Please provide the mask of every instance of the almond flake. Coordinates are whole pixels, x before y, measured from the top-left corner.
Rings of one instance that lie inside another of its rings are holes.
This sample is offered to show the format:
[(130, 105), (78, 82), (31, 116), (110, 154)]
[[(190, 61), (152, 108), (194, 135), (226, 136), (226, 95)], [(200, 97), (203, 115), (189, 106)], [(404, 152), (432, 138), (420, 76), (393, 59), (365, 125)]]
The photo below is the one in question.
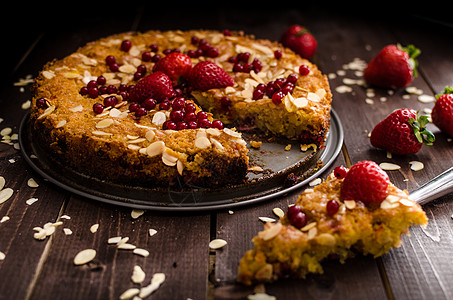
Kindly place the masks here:
[(55, 110), (55, 106), (52, 105), (48, 107), (38, 118), (38, 120), (43, 118), (49, 115)]
[(306, 98), (311, 101), (315, 102), (319, 102), (321, 99), (319, 95), (315, 93), (310, 92), (308, 93)]
[(54, 71), (50, 70), (50, 71), (45, 70), (47, 71), (43, 71), (42, 74), (46, 79), (53, 79), (51, 78), (55, 77), (55, 75)]
[(156, 141), (148, 146), (146, 149), (146, 153), (147, 155), (152, 157), (160, 154), (164, 151), (165, 147), (165, 143), (162, 141)]
[(278, 208), (274, 208), (273, 211), (273, 213), (279, 217), (279, 218), (283, 218), (285, 214), (283, 210), (282, 209), (277, 207)]
[(408, 199), (404, 199), (404, 198), (399, 201), (399, 202), (405, 206), (410, 207), (414, 205), (414, 202)]
[(273, 238), (279, 234), (283, 227), (283, 225), (279, 222), (265, 230), (265, 231), (259, 233), (259, 236), (265, 241), (267, 241)]
[(215, 250), (223, 247), (228, 243), (225, 240), (221, 239), (213, 239), (209, 244), (209, 248), (213, 250)]
[(423, 169), (424, 168), (424, 164), (422, 162), (418, 161), (411, 161), (409, 162), (411, 170), (415, 171), (419, 171)]
[(300, 229), (300, 230), (304, 232), (304, 231), (308, 231), (313, 228), (317, 226), (317, 222), (314, 222), (310, 223)]
[(390, 171), (395, 170), (399, 170), (401, 167), (399, 165), (391, 163), (384, 162), (378, 165), (384, 170)]
[(117, 246), (118, 249), (127, 250), (131, 250), (136, 249), (136, 246), (132, 244), (128, 243), (124, 243)]
[(81, 251), (74, 257), (74, 261), (73, 261), (75, 265), (82, 265), (87, 263), (94, 259), (96, 255), (96, 250), (92, 249), (86, 249)]
[(133, 251), (133, 253), (141, 256), (145, 257), (149, 256), (149, 251), (148, 251), (145, 249), (139, 248), (135, 248)]
[(38, 201), (38, 198), (31, 198), (27, 200), (26, 203), (27, 205), (31, 205), (37, 201)]
[(307, 236), (308, 234), (307, 238), (309, 239), (311, 239), (315, 238), (316, 234), (317, 236), (317, 228), (315, 227), (311, 228), (308, 231)]
[(383, 209), (391, 209), (395, 208), (399, 206), (399, 203), (398, 202), (394, 203), (392, 203), (388, 201), (385, 200), (381, 202), (380, 208)]
[(92, 233), (96, 233), (99, 227), (99, 224), (95, 224), (90, 227), (90, 232)]
[(122, 65), (119, 67), (119, 71), (125, 73), (130, 74), (134, 74), (136, 71), (137, 70), (135, 66), (128, 64), (124, 64), (126, 65)]
[(298, 108), (302, 108), (308, 105), (308, 101), (307, 98), (301, 97), (299, 98), (293, 98), (295, 99), (291, 102)]
[(97, 130), (93, 131), (92, 130), (92, 134), (99, 136), (109, 136), (113, 135), (112, 133), (108, 133), (103, 131)]
[(1, 204), (8, 200), (13, 194), (13, 189), (9, 188), (5, 188), (0, 191), (0, 204)]
[(96, 128), (101, 129), (106, 128), (110, 126), (114, 123), (113, 119), (111, 119), (107, 118), (109, 119), (104, 119), (100, 121), (96, 124)]
[(184, 165), (179, 159), (176, 164), (177, 169), (178, 173), (178, 174), (182, 176), (184, 168)]
[(136, 219), (140, 217), (140, 216), (144, 214), (145, 211), (140, 209), (133, 209), (131, 213), (131, 217), (134, 219)]
[(150, 130), (146, 132), (145, 137), (150, 143), (154, 138), (155, 136), (155, 132), (152, 130)]
[(59, 121), (55, 126), (55, 128), (60, 128), (64, 126), (67, 122), (66, 120), (61, 120), (63, 121)]
[(82, 105), (77, 105), (77, 106), (70, 108), (69, 107), (69, 111), (73, 112), (76, 113), (74, 112), (79, 112), (83, 111), (83, 109)]
[(133, 272), (131, 278), (132, 282), (139, 284), (143, 282), (146, 276), (145, 272), (143, 270), (140, 266), (136, 265), (137, 266), (134, 266)]
[(152, 236), (156, 234), (157, 232), (157, 230), (153, 229), (149, 229), (149, 235)]
[(224, 128), (223, 131), (227, 134), (233, 137), (237, 138), (241, 138), (241, 133), (234, 131), (228, 128)]
[(209, 139), (205, 137), (200, 137), (195, 140), (195, 147), (202, 149), (205, 149), (211, 146), (211, 143)]
[(164, 112), (159, 111), (155, 113), (152, 119), (152, 123), (155, 125), (159, 125), (163, 124), (166, 120), (166, 116)]
[(151, 283), (147, 286), (141, 288), (140, 290), (139, 297), (142, 299), (147, 297), (150, 295), (159, 288), (161, 284), (165, 281), (165, 274), (163, 273), (155, 273), (152, 278)]
[(63, 231), (65, 235), (72, 235), (72, 233), (73, 233), (71, 229), (67, 228), (63, 228)]
[(122, 239), (122, 237), (120, 236), (116, 237), (113, 237), (108, 239), (107, 243), (110, 244), (118, 244)]
[(29, 180), (28, 178), (27, 185), (32, 188), (36, 188), (40, 186), (39, 185), (33, 178), (30, 178)]
[(266, 223), (269, 222), (271, 223), (276, 221), (275, 219), (267, 217), (259, 217), (259, 221), (260, 219), (261, 221)]
[(0, 191), (2, 190), (5, 185), (6, 181), (4, 177), (2, 176), (0, 176)]
[(344, 203), (346, 207), (347, 208), (351, 210), (355, 208), (356, 206), (356, 202), (353, 200), (345, 200)]
[(210, 139), (209, 137), (210, 142), (213, 144), (216, 149), (220, 151), (224, 151), (224, 148), (222, 144), (218, 141), (211, 137)]
[(120, 300), (124, 300), (129, 299), (139, 294), (140, 290), (141, 289), (135, 288), (129, 288), (129, 289), (125, 291), (121, 294), (119, 298)]

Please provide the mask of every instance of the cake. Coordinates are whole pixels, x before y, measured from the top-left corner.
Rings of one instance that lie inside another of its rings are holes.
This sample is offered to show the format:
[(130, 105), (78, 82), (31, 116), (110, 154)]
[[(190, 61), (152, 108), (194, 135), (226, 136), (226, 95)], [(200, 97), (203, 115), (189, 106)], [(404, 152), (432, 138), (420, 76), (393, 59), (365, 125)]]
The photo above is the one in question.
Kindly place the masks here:
[(318, 147), (323, 147), (330, 124), (331, 94), (326, 76), (312, 63), (276, 42), (256, 38), (240, 32), (201, 30), (186, 31), (157, 31), (120, 33), (91, 42), (64, 58), (47, 63), (36, 77), (30, 117), (33, 140), (58, 162), (85, 175), (108, 181), (147, 186), (167, 186), (176, 179), (199, 186), (216, 187), (244, 183), (249, 165), (247, 144), (241, 135), (242, 130), (255, 131), (267, 137), (298, 141), (302, 144), (314, 144)]
[[(407, 232), (410, 226), (421, 224), (426, 225), (428, 220), (422, 208), (409, 197), (406, 191), (400, 190), (386, 179), (387, 182), (382, 190), (383, 194), (376, 193), (367, 189), (368, 195), (364, 195), (362, 200), (353, 200), (362, 197), (357, 193), (351, 197), (347, 189), (355, 190), (360, 189), (347, 178), (355, 165), (348, 172), (346, 168), (338, 168), (328, 176), (324, 182), (313, 188), (309, 188), (302, 192), (294, 205), (289, 207), (284, 216), (276, 223), (265, 223), (263, 231), (253, 238), (254, 249), (247, 251), (240, 261), (237, 280), (241, 283), (248, 285), (273, 281), (277, 279), (286, 277), (305, 278), (308, 273), (323, 273), (322, 262), (328, 259), (337, 259), (343, 264), (347, 258), (360, 253), (377, 257), (387, 253), (392, 247), (398, 247), (401, 243), (401, 235)], [(371, 180), (371, 190), (375, 187), (377, 181)], [(359, 179), (358, 183), (362, 186), (368, 185)], [(380, 168), (375, 164), (374, 169)], [(380, 196), (373, 199), (376, 194)]]

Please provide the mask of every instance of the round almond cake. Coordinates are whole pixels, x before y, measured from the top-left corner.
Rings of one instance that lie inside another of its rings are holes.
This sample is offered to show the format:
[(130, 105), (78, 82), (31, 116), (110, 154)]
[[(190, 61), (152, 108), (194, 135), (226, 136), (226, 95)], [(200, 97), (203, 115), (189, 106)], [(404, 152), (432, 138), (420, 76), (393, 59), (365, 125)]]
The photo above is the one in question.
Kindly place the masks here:
[(245, 130), (254, 130), (266, 135), (323, 147), (330, 124), (331, 94), (327, 78), (315, 65), (278, 43), (247, 36), (241, 32), (195, 30), (191, 31), (157, 31), (121, 33), (88, 43), (69, 56), (46, 64), (35, 80), (30, 120), (33, 139), (59, 162), (83, 174), (107, 181), (149, 186), (167, 186), (175, 180), (207, 187), (218, 187), (245, 182), (249, 163), (247, 144), (240, 133)]

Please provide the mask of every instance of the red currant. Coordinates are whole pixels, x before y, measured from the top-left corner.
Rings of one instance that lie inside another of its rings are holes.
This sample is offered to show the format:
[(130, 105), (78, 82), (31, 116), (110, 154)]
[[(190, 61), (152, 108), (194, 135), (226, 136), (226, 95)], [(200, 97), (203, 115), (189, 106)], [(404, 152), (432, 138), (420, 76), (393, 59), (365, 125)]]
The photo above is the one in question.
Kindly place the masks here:
[(340, 205), (339, 204), (336, 200), (329, 200), (331, 201), (327, 202), (326, 207), (327, 213), (332, 216), (333, 215), (337, 213), (339, 209)]
[(348, 171), (347, 170), (344, 166), (337, 166), (334, 170), (334, 174), (336, 178), (341, 179), (345, 178), (346, 175)]

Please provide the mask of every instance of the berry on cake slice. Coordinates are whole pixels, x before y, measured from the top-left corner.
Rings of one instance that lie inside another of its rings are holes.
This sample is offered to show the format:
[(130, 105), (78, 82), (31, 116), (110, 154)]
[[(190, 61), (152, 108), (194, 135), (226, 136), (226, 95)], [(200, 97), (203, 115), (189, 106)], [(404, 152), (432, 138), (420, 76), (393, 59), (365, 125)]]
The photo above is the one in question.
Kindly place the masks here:
[(172, 81), (174, 86), (176, 86), (180, 80), (187, 77), (192, 67), (192, 63), (191, 59), (188, 55), (176, 52), (172, 52), (158, 61), (153, 68), (153, 72), (160, 71), (168, 75)]
[(379, 87), (396, 89), (405, 87), (409, 85), (417, 75), (416, 69), (417, 65), (417, 61), (414, 59), (422, 52), (414, 46), (412, 45), (405, 47), (399, 45), (389, 45), (383, 48), (368, 64), (364, 72), (364, 78), (367, 83)]
[(313, 188), (306, 189), (298, 198), (295, 204), (289, 207), (285, 216), (275, 223), (266, 223), (263, 230), (253, 238), (254, 249), (247, 251), (240, 261), (237, 280), (244, 285), (258, 284), (288, 277), (303, 278), (310, 273), (323, 273), (322, 262), (327, 259), (337, 259), (342, 263), (358, 253), (379, 257), (401, 244), (401, 235), (407, 233), (411, 225), (426, 225), (428, 220), (422, 208), (409, 197), (406, 191), (400, 190), (390, 182), (388, 177), (378, 165), (371, 161), (364, 161), (356, 164), (349, 169), (338, 167), (330, 174), (324, 182)]
[(383, 120), (375, 126), (371, 133), (370, 140), (371, 143), (374, 147), (389, 151), (391, 153), (399, 155), (413, 154), (418, 152), (421, 148), (423, 144), (430, 146), (434, 143), (435, 137), (426, 127), (429, 122), (428, 116), (419, 116), (415, 110), (404, 108), (406, 109), (400, 109), (393, 112)]
[(175, 96), (175, 92), (172, 85), (172, 81), (168, 75), (162, 72), (158, 71), (150, 74), (140, 79), (130, 93), (129, 97), (132, 101), (140, 103), (149, 98), (155, 99), (159, 102), (164, 100)]
[(431, 114), (433, 124), (437, 126), (441, 131), (452, 137), (453, 137), (453, 87), (446, 87), (442, 94), (436, 96), (437, 99)]
[(211, 61), (203, 61), (196, 64), (191, 70), (189, 74), (189, 84), (192, 88), (203, 91), (216, 88), (224, 88), (235, 84), (234, 80), (228, 73), (215, 63)]

